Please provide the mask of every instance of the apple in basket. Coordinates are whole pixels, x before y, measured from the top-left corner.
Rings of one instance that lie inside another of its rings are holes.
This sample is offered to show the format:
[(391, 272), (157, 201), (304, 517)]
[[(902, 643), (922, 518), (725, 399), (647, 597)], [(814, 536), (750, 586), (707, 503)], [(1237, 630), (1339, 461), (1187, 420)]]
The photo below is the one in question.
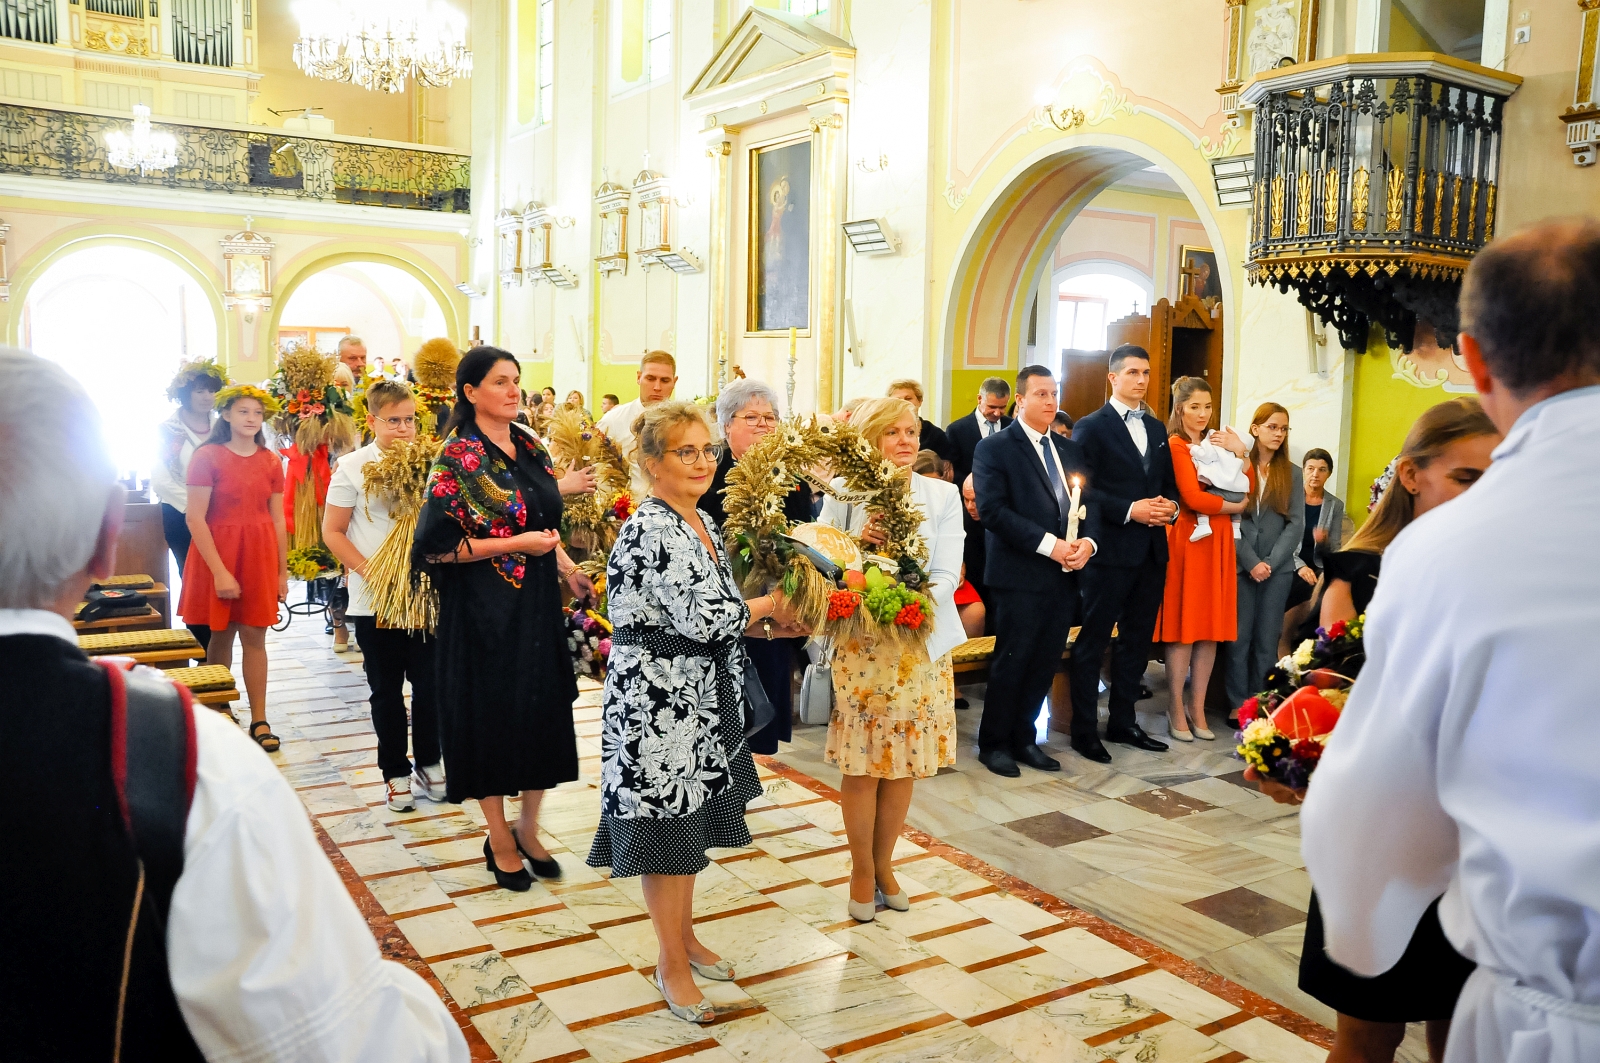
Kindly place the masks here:
[(1305, 686), (1296, 690), (1278, 706), (1271, 716), (1272, 725), (1282, 734), (1294, 742), (1325, 735), (1332, 731), (1340, 715), (1340, 710), (1324, 698), (1316, 687)]

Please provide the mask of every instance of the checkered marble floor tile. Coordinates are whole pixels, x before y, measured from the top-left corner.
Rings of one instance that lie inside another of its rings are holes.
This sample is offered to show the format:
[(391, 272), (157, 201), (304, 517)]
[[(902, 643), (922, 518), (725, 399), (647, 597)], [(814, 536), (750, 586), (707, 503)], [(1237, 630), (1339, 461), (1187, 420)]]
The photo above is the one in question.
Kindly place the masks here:
[[(546, 795), (540, 837), (563, 867), (564, 876), (517, 895), (497, 888), (482, 859), (483, 818), (476, 805), (419, 804), (411, 814), (387, 811), (357, 655), (334, 656), (319, 629), (301, 621), (269, 639), (271, 719), (284, 744), (276, 756), (388, 953), (428, 973), (460, 1019), (479, 1060), (633, 1063), (677, 1059), (727, 1061), (1085, 1061), (1310, 1063), (1324, 1058), (1327, 1034), (1310, 1020), (1190, 960), (1243, 943), (1294, 937), (1304, 904), (1294, 882), (1274, 882), (1297, 868), (1297, 838), (1213, 763), (1192, 752), (1164, 765), (1160, 785), (1135, 772), (1150, 765), (1120, 757), (1110, 770), (1069, 762), (1061, 777), (982, 778), (967, 764), (918, 785), (919, 809), (896, 850), (897, 873), (914, 902), (909, 912), (879, 911), (876, 923), (855, 924), (846, 913), (848, 860), (837, 797), (819, 754), (820, 729), (798, 729), (795, 744), (759, 766), (766, 794), (750, 806), (751, 848), (717, 852), (696, 885), (695, 914), (699, 937), (737, 966), (735, 983), (698, 982), (719, 1011), (716, 1023), (702, 1028), (673, 1019), (651, 981), (657, 947), (637, 879), (613, 881), (582, 863), (598, 821), (599, 689), (587, 683), (575, 711), (582, 778)], [(1203, 870), (1192, 858), (1218, 849)]]

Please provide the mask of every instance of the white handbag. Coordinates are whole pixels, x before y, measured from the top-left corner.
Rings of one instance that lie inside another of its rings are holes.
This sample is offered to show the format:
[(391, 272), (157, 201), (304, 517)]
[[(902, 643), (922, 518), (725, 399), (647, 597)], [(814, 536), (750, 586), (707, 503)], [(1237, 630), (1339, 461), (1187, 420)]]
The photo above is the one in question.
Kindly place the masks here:
[(830, 721), (834, 695), (831, 667), (833, 647), (830, 639), (814, 640), (815, 660), (805, 668), (799, 696), (799, 711), (800, 723), (808, 725), (825, 725)]

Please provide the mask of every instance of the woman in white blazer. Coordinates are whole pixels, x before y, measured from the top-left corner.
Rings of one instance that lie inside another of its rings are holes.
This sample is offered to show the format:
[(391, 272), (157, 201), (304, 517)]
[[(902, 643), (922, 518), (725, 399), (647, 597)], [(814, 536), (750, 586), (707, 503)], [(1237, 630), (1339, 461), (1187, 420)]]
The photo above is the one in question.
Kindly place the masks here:
[[(932, 632), (926, 644), (913, 651), (897, 651), (866, 638), (851, 639), (836, 647), (832, 670), (835, 697), (824, 756), (842, 770), (842, 805), (852, 859), (849, 911), (854, 920), (872, 921), (879, 901), (898, 911), (910, 907), (890, 864), (895, 841), (904, 825), (915, 781), (955, 762), (957, 741), (950, 651), (966, 639), (954, 599), (963, 556), (964, 533), (960, 495), (952, 483), (909, 473), (917, 453), (920, 422), (913, 408), (901, 398), (864, 401), (852, 414), (851, 423), (889, 460), (910, 474), (913, 498), (924, 514), (920, 532), (929, 549), (927, 592), (935, 603)], [(820, 518), (870, 545), (883, 537), (863, 509), (828, 498)]]

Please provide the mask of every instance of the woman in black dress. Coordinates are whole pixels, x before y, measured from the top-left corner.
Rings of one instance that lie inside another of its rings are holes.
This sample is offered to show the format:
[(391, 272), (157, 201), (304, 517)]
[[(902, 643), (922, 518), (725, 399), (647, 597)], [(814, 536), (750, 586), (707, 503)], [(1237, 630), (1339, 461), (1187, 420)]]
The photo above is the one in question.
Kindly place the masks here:
[[(543, 791), (579, 777), (571, 706), (578, 695), (562, 623), (560, 579), (581, 599), (593, 600), (594, 588), (559, 547), (562, 496), (547, 453), (531, 433), (514, 424), (520, 401), (518, 364), (511, 353), (481, 346), (462, 358), (456, 373), (456, 405), (445, 427), (446, 443), (431, 472), (414, 543), (414, 564), (431, 563), (430, 573), (440, 595), (436, 666), (442, 749), (447, 768), (447, 801), (479, 800), (489, 828), (484, 850), (488, 867), (503, 888), (525, 892), (533, 883), (522, 861), (542, 877), (560, 877), (560, 868), (539, 841), (537, 818)], [(520, 793), (520, 811), (514, 832), (505, 821), (503, 799)]]
[[(1453, 949), (1439, 924), (1437, 900), (1424, 912), (1400, 961), (1388, 971), (1371, 979), (1356, 975), (1326, 957), (1320, 907), (1314, 891), (1310, 900), (1299, 971), (1299, 988), (1338, 1012), (1335, 1042), (1328, 1063), (1391, 1063), (1409, 1022), (1426, 1022), (1430, 1059), (1442, 1060), (1451, 1016), (1463, 985), (1476, 966)], [(1344, 549), (1326, 555), (1319, 621), (1323, 627), (1364, 614), (1375, 592), (1384, 549), (1417, 517), (1466, 491), (1481, 475), (1501, 437), (1475, 398), (1445, 401), (1423, 413), (1408, 435), (1399, 458), (1396, 474), (1374, 511)], [(1298, 804), (1305, 794), (1276, 784), (1263, 784), (1262, 790), (1281, 802)]]

